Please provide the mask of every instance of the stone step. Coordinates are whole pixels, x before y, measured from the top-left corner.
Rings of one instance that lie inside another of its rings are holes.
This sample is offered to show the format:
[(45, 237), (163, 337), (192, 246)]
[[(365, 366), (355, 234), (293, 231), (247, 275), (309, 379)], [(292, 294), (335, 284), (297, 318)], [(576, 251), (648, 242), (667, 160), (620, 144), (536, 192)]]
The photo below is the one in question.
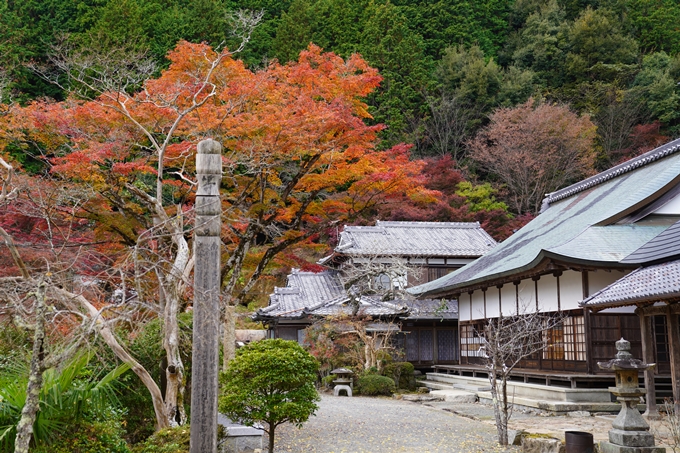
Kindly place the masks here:
[(445, 390), (431, 390), (430, 395), (434, 396), (441, 397), (443, 401), (447, 402), (458, 403), (473, 403), (478, 400), (477, 395), (473, 392), (469, 392), (461, 390), (451, 389)]
[(451, 389), (453, 388), (451, 384), (449, 383), (445, 383), (437, 381), (425, 380), (418, 382), (421, 387), (426, 387), (433, 390), (446, 390)]
[[(532, 408), (558, 413), (564, 413), (585, 411), (590, 412), (604, 412), (617, 413), (620, 409), (621, 405), (617, 402), (605, 403), (607, 402), (573, 402), (550, 400), (537, 400), (524, 397), (509, 397), (510, 402), (517, 406)], [(478, 392), (477, 395), (480, 401), (491, 404), (492, 400), (491, 392)], [(641, 404), (637, 407), (642, 413), (645, 409), (645, 405)]]
[(490, 385), (486, 385), (486, 386), (478, 384), (453, 384), (453, 388), (467, 391), (472, 392), (477, 392), (490, 391), (491, 388)]

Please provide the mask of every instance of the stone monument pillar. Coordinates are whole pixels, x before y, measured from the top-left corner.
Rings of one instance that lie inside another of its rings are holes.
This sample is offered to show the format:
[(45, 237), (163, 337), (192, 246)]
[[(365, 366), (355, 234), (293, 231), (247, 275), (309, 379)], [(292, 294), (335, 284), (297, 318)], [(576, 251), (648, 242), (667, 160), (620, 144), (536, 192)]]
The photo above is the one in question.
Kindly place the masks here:
[(646, 389), (639, 388), (638, 377), (639, 372), (655, 366), (655, 364), (646, 364), (639, 360), (633, 358), (630, 352), (630, 342), (623, 339), (616, 342), (617, 353), (616, 358), (606, 362), (598, 362), (599, 368), (615, 370), (616, 378), (616, 386), (608, 389), (616, 396), (622, 407), (612, 424), (613, 429), (609, 431), (609, 442), (600, 442), (600, 452), (605, 453), (666, 453), (665, 448), (655, 447), (654, 437), (649, 431), (649, 426), (639, 412), (637, 406), (640, 401), (640, 397), (646, 394)]
[(221, 205), (219, 191), (222, 174), (221, 153), (222, 147), (218, 142), (209, 139), (199, 142), (196, 163), (198, 183), (195, 206), (196, 214), (194, 240), (194, 255), (195, 261), (194, 276), (193, 331), (192, 365), (190, 453), (217, 453), (217, 411), (219, 358), (218, 354), (219, 342), (219, 315), (221, 231)]

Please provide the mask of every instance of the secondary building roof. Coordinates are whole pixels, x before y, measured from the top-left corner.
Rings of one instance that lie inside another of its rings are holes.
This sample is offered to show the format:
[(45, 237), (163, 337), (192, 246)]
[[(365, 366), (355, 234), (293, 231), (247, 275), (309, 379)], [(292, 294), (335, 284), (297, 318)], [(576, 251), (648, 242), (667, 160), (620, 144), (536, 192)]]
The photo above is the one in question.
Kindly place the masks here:
[[(350, 299), (340, 282), (336, 271), (330, 270), (318, 273), (306, 272), (294, 269), (288, 277), (287, 287), (276, 287), (274, 293), (270, 297), (269, 307), (259, 309), (253, 317), (258, 320), (277, 319), (299, 319), (310, 316), (325, 316), (341, 314), (352, 314), (354, 307), (349, 303)], [(407, 313), (407, 306), (368, 297), (360, 297), (358, 301), (359, 305), (358, 313), (375, 317), (384, 316), (394, 316)]]
[(668, 192), (680, 182), (680, 140), (676, 140), (618, 166), (547, 196), (541, 214), (501, 244), (479, 259), (448, 275), (409, 290), (421, 297), (437, 297), (507, 280), (536, 268), (547, 259), (582, 265), (617, 267), (631, 267), (632, 263), (626, 263), (621, 261), (668, 228), (668, 224), (632, 224), (640, 218), (635, 215)]
[[(306, 272), (294, 269), (288, 277), (287, 287), (276, 287), (274, 292), (270, 297), (269, 306), (258, 310), (252, 318), (263, 321), (276, 319), (280, 320), (284, 319), (293, 320), (313, 316), (322, 317), (343, 314), (351, 314), (354, 308), (340, 281), (337, 271), (329, 270), (318, 273)], [(383, 301), (376, 297), (361, 296), (358, 301), (359, 305), (358, 313), (375, 317), (384, 317), (396, 316), (407, 319), (458, 319), (457, 305), (456, 301), (426, 300), (419, 301), (407, 300)]]
[(391, 221), (377, 221), (376, 226), (346, 226), (341, 233), (340, 242), (334, 253), (350, 255), (391, 255), (421, 257), (431, 257), (435, 256), (448, 257), (475, 258), (484, 254), (497, 245), (496, 241), (482, 228), (478, 222), (413, 222)]
[(642, 302), (653, 302), (664, 300), (680, 299), (680, 260), (676, 260), (638, 269), (625, 276), (581, 302), (582, 306), (597, 310), (614, 306), (631, 305)]

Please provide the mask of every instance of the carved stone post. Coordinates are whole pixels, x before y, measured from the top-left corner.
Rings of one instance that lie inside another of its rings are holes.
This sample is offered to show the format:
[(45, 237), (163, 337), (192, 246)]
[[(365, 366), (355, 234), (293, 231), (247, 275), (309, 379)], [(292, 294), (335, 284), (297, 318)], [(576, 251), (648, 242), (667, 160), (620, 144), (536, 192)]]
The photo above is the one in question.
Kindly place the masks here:
[(221, 145), (217, 142), (209, 139), (199, 142), (196, 163), (198, 186), (195, 205), (196, 213), (194, 251), (195, 260), (194, 281), (193, 329), (190, 448), (190, 453), (215, 453), (217, 449), (217, 424), (219, 323), (220, 257), (221, 206), (219, 192), (222, 171), (221, 158)]

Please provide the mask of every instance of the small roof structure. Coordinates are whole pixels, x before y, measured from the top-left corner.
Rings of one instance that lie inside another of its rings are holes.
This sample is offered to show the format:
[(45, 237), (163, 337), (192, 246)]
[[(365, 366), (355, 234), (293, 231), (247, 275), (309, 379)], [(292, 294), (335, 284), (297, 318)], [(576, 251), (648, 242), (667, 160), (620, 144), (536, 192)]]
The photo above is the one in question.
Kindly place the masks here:
[[(276, 287), (274, 292), (270, 297), (270, 302), (268, 307), (260, 309), (252, 317), (257, 320), (284, 319), (300, 319), (310, 316), (326, 316), (342, 314), (351, 314), (354, 308), (350, 303), (350, 298), (342, 286), (338, 277), (337, 271), (329, 270), (317, 273), (294, 269), (288, 277), (287, 287)], [(361, 296), (358, 301), (359, 305), (359, 313), (376, 317), (385, 317), (401, 315), (407, 313), (408, 307), (394, 302), (386, 302), (376, 298)]]
[(496, 246), (497, 242), (482, 228), (478, 222), (428, 222), (382, 221), (378, 220), (375, 226), (345, 226), (340, 235), (340, 241), (333, 254), (321, 260), (319, 264), (325, 264), (337, 256), (378, 256), (476, 258), (488, 252)]
[[(546, 196), (541, 214), (490, 252), (459, 270), (431, 282), (414, 287), (408, 290), (420, 297), (437, 297), (454, 294), (497, 283), (511, 281), (519, 275), (528, 275), (552, 260), (571, 265), (616, 268), (638, 267), (632, 262), (623, 261), (635, 252), (644, 253), (642, 247), (657, 237), (661, 241), (661, 234), (673, 223), (667, 219), (665, 223), (643, 222), (634, 224), (648, 213), (668, 202), (674, 192), (678, 190), (680, 179), (680, 138), (592, 177)], [(680, 232), (672, 231), (673, 237)]]
[[(294, 269), (288, 277), (287, 287), (276, 287), (274, 293), (270, 297), (269, 307), (259, 309), (252, 318), (262, 321), (277, 319), (295, 320), (313, 316), (323, 317), (341, 314), (351, 314), (354, 308), (350, 303), (350, 299), (340, 282), (338, 272), (334, 270), (327, 270), (319, 273), (307, 272)], [(457, 302), (453, 301), (429, 300), (398, 300), (384, 301), (377, 297), (361, 296), (359, 300), (359, 313), (375, 317), (397, 317), (407, 319), (427, 319), (454, 320), (458, 318)]]
[(632, 305), (640, 303), (652, 303), (663, 300), (667, 302), (674, 301), (680, 301), (680, 259), (637, 269), (582, 301), (580, 305), (596, 311), (615, 306)]

